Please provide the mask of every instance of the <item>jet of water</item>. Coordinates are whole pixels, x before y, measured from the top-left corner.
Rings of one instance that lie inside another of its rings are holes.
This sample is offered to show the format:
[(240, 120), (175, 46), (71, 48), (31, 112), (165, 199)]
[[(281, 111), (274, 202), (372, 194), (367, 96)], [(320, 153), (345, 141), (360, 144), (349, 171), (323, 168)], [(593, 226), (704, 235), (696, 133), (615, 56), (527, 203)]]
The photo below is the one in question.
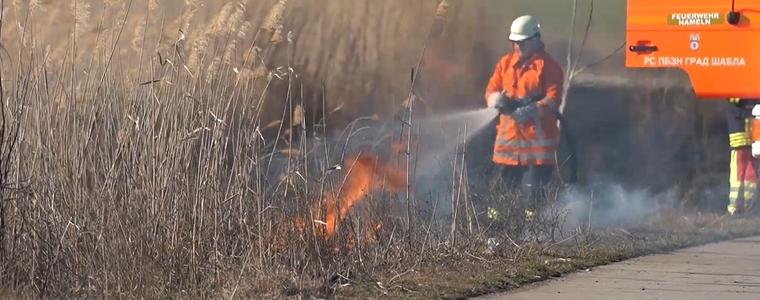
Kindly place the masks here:
[(468, 141), (478, 132), (493, 121), (498, 115), (498, 111), (491, 108), (477, 109), (427, 117), (419, 120), (419, 124), (422, 124), (420, 132), (418, 136), (420, 147), (416, 156), (417, 160), (415, 170), (416, 192), (425, 195), (450, 192), (452, 169), (455, 160), (460, 159), (462, 143)]
[(428, 129), (424, 131), (439, 130), (446, 135), (451, 136), (455, 136), (465, 130), (465, 140), (469, 140), (470, 137), (492, 121), (492, 120), (498, 116), (498, 111), (491, 108), (483, 108), (473, 110), (451, 113), (443, 115), (430, 117), (421, 120), (422, 123), (426, 125)]

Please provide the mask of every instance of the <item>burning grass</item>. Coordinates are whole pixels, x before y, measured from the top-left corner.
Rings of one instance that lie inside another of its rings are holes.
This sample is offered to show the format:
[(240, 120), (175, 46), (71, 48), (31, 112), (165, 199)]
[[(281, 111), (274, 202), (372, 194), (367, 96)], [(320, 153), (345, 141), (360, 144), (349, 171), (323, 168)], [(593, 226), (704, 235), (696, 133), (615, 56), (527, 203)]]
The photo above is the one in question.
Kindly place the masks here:
[[(324, 222), (325, 227), (324, 234), (327, 239), (334, 235), (341, 220), (349, 214), (350, 210), (370, 193), (375, 190), (383, 190), (395, 193), (401, 192), (406, 183), (405, 175), (402, 170), (395, 169), (380, 161), (378, 158), (368, 154), (359, 154), (346, 160), (345, 166), (349, 167), (345, 181), (337, 193), (328, 193), (325, 203), (326, 210)], [(379, 229), (383, 225), (375, 224), (375, 230)]]
[[(325, 93), (318, 106), (306, 101), (299, 71), (293, 65), (271, 66), (266, 54), (296, 47), (280, 20), (286, 1), (278, 1), (267, 19), (273, 28), (261, 28), (272, 37), (255, 40), (245, 53), (234, 49), (244, 41), (235, 31), (245, 27), (238, 18), (244, 6), (226, 5), (206, 31), (183, 31), (180, 37), (169, 39), (171, 47), (148, 48), (145, 35), (132, 43), (146, 59), (134, 68), (119, 58), (122, 33), (128, 28), (130, 7), (125, 6), (113, 29), (103, 33), (106, 46), (98, 48), (104, 55), (60, 57), (19, 40), (14, 60), (2, 62), (0, 96), (5, 99), (2, 112), (0, 174), (3, 200), (0, 204), (0, 261), (4, 289), (22, 295), (42, 297), (250, 297), (254, 295), (301, 293), (327, 294), (355, 274), (369, 274), (414, 260), (420, 250), (416, 238), (427, 234), (426, 247), (442, 243), (431, 226), (409, 226), (414, 224), (430, 224), (430, 216), (403, 198), (409, 169), (400, 167), (410, 154), (393, 152), (390, 138), (399, 132), (386, 130), (373, 136), (364, 133), (379, 127), (377, 117), (357, 119), (339, 134), (326, 125), (342, 109), (329, 106)], [(71, 47), (87, 31), (91, 8), (77, 5), (79, 30), (71, 35)], [(282, 109), (275, 123), (267, 112), (273, 98)], [(194, 0), (183, 18), (192, 19)]]

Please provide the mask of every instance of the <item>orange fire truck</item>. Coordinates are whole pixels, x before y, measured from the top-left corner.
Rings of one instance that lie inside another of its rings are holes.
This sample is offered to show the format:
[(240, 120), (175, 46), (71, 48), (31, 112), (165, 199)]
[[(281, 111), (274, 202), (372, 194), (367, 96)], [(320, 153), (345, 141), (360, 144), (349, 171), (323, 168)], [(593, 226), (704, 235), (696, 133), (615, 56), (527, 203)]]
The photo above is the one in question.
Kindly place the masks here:
[(757, 193), (758, 177), (757, 158), (760, 158), (760, 50), (760, 0), (628, 0), (627, 15), (626, 68), (679, 68), (689, 76), (696, 98), (727, 100), (735, 105), (727, 105), (728, 138), (731, 150), (729, 203), (726, 212), (733, 214), (751, 210)]

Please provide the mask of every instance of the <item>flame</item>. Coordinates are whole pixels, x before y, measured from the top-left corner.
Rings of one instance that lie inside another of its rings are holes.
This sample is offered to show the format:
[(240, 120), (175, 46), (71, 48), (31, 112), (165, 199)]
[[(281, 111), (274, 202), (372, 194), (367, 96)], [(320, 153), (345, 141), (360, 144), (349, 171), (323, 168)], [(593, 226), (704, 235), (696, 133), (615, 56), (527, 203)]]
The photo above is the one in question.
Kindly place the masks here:
[(398, 155), (402, 154), (406, 152), (406, 146), (405, 142), (401, 139), (396, 139), (391, 142), (391, 148), (392, 152), (394, 155)]
[(390, 192), (398, 192), (402, 190), (406, 183), (404, 172), (394, 168), (380, 161), (377, 157), (367, 154), (359, 154), (346, 160), (344, 165), (347, 169), (347, 173), (344, 184), (340, 192), (339, 201), (335, 201), (336, 197), (334, 193), (328, 194), (325, 201), (326, 208), (324, 238), (330, 238), (335, 234), (339, 222), (349, 213), (350, 209), (362, 200), (369, 192), (377, 190), (382, 190)]
[[(406, 156), (407, 152), (407, 141), (403, 138), (397, 138), (392, 140), (390, 145), (391, 153), (395, 157), (402, 157)], [(417, 146), (416, 140), (412, 139), (409, 144), (412, 152), (414, 152), (414, 150)]]

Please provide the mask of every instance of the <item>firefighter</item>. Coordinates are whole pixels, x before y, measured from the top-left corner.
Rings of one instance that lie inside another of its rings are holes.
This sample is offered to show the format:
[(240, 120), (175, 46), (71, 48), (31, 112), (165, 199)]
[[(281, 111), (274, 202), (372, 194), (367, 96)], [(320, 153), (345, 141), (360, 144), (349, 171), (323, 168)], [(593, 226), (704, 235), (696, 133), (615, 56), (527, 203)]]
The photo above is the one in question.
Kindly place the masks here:
[(557, 121), (563, 88), (563, 72), (561, 67), (545, 50), (541, 37), (540, 26), (535, 17), (528, 15), (516, 18), (511, 24), (509, 40), (513, 49), (500, 59), (487, 85), (485, 96), (488, 107), (498, 108), (500, 112), (492, 160), (497, 165), (503, 179), (509, 184), (513, 186), (523, 182), (530, 188), (532, 197), (541, 192), (541, 187), (551, 180), (555, 163), (555, 155), (559, 139), (559, 130)]
[(730, 156), (729, 181), (729, 203), (727, 207), (727, 213), (730, 215), (742, 214), (750, 211), (755, 194), (757, 181), (757, 161), (752, 155), (749, 121), (752, 116), (752, 109), (755, 105), (760, 104), (760, 100), (734, 98), (730, 98), (726, 110), (727, 124), (729, 135)]

